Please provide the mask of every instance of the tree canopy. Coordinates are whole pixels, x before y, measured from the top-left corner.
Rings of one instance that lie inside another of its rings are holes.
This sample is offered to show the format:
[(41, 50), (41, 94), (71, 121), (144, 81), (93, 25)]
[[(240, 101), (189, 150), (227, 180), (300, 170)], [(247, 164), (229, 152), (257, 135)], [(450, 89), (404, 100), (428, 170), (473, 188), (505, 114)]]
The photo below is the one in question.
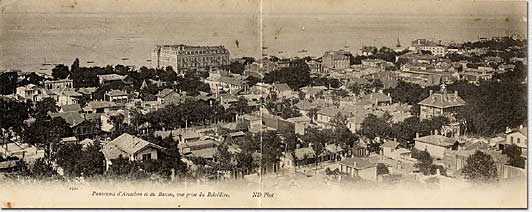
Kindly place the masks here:
[(480, 151), (476, 151), (473, 155), (469, 156), (466, 161), (466, 165), (463, 167), (462, 172), (465, 178), (472, 181), (477, 182), (489, 182), (493, 181), (498, 180), (497, 168), (496, 168), (494, 160), (491, 156)]

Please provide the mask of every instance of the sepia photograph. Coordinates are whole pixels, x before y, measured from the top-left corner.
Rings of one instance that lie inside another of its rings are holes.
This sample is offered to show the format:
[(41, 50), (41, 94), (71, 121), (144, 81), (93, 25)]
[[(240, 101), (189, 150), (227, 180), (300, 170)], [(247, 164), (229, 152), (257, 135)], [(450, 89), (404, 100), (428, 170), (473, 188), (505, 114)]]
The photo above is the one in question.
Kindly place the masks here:
[(523, 0), (151, 0), (0, 0), (0, 208), (250, 208), (475, 209), (528, 209), (528, 2)]

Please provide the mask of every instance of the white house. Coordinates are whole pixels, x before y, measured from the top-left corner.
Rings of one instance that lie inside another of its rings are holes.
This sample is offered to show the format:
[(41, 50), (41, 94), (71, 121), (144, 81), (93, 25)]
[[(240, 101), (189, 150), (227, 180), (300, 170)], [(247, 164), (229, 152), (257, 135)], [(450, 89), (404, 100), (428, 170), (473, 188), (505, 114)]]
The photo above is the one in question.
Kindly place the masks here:
[(354, 157), (353, 158), (349, 158), (344, 160), (340, 162), (340, 171), (341, 173), (345, 173), (353, 177), (359, 177), (365, 180), (376, 181), (377, 181), (377, 163), (375, 163), (366, 158), (362, 158)]
[(436, 134), (422, 137), (419, 137), (419, 134), (416, 134), (416, 138), (414, 139), (415, 143), (414, 147), (418, 150), (423, 151), (427, 151), (434, 158), (439, 159), (443, 159), (446, 151), (451, 149), (453, 146), (457, 141), (455, 139)]
[(159, 152), (165, 149), (162, 147), (132, 135), (125, 133), (104, 145), (101, 150), (104, 155), (106, 162), (106, 168), (108, 169), (112, 164), (111, 160), (121, 158), (126, 158), (132, 161), (157, 160)]

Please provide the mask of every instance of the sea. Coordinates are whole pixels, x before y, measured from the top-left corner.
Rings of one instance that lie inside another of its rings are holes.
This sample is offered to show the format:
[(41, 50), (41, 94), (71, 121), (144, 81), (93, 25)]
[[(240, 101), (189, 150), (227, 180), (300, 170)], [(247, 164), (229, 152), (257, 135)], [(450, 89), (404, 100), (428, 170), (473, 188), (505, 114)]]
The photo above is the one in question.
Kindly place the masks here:
[(324, 51), (344, 49), (357, 54), (363, 45), (385, 46), (394, 47), (399, 43), (403, 46), (408, 46), (413, 39), (422, 38), (452, 42), (474, 41), (481, 37), (503, 36), (511, 34), (527, 35), (527, 17), (511, 16), (453, 16), (405, 15), (317, 14), (246, 14), (208, 13), (204, 14), (192, 13), (177, 14), (173, 13), (85, 13), (81, 14), (67, 13), (1, 13), (0, 18), (0, 70), (15, 70), (45, 72), (50, 73), (54, 64), (70, 64), (78, 57), (82, 66), (100, 66), (121, 64), (136, 66), (150, 66), (151, 53), (156, 44), (224, 45), (230, 52), (232, 58), (249, 56), (257, 58), (268, 55), (287, 57), (321, 56)]

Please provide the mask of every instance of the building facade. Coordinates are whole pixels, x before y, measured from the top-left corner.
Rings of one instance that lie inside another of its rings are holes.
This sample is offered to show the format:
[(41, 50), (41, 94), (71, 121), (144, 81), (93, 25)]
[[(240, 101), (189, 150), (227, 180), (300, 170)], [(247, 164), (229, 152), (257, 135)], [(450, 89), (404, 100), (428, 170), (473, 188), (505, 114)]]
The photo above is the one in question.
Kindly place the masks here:
[(350, 52), (342, 51), (327, 51), (322, 57), (322, 67), (325, 69), (345, 69), (350, 67)]
[(230, 52), (223, 46), (199, 46), (177, 45), (159, 45), (152, 51), (152, 64), (154, 68), (163, 68), (170, 66), (174, 68), (174, 70), (193, 68), (218, 67), (228, 65), (229, 65), (229, 60)]
[(420, 120), (426, 119), (430, 119), (437, 116), (445, 116), (449, 117), (456, 113), (459, 108), (463, 107), (467, 103), (459, 96), (457, 90), (453, 93), (448, 93), (445, 88), (443, 85), (440, 92), (433, 93), (431, 89), (429, 96), (423, 100), (419, 103), (420, 107)]
[(47, 89), (58, 89), (73, 88), (73, 80), (69, 79), (62, 79), (60, 80), (45, 80), (44, 83), (44, 87)]

